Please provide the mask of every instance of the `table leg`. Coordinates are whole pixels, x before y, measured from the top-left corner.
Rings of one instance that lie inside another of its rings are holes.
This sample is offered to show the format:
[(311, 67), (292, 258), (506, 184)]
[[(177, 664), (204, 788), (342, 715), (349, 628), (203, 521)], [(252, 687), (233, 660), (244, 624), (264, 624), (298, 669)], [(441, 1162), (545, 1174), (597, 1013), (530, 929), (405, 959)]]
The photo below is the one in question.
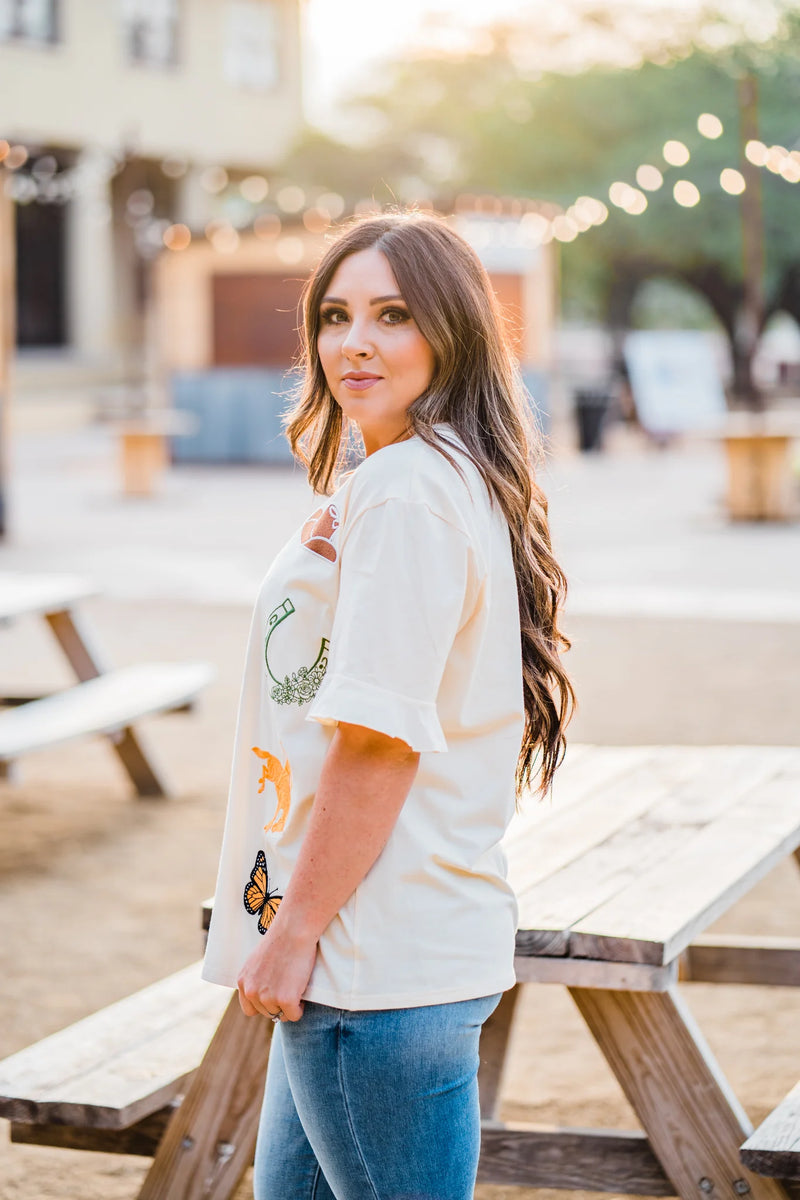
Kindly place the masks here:
[(245, 1018), (234, 994), (198, 1070), (193, 1076), (184, 1100), (170, 1121), (139, 1195), (139, 1200), (226, 1200), (235, 1192), (246, 1168), (253, 1160), (268, 1056), (273, 1026), (265, 1017)]
[(753, 1200), (783, 1200), (787, 1194), (778, 1182), (749, 1173), (739, 1162), (739, 1146), (753, 1129), (675, 986), (664, 993), (640, 993), (571, 988), (570, 993), (639, 1118), (653, 1148), (678, 1194), (686, 1200), (740, 1200), (745, 1194)]
[[(103, 672), (98, 655), (90, 646), (90, 640), (72, 613), (68, 610), (46, 613), (46, 619), (61, 648), (80, 681), (84, 682), (100, 676)], [(141, 743), (140, 736), (130, 727), (126, 727), (110, 739), (116, 753), (134, 785), (139, 796), (164, 797), (168, 792)]]
[(514, 1014), (520, 993), (520, 985), (518, 984), (504, 993), (497, 1008), (483, 1026), (480, 1042), (480, 1063), (478, 1075), (481, 1117), (484, 1121), (497, 1119), (504, 1062)]

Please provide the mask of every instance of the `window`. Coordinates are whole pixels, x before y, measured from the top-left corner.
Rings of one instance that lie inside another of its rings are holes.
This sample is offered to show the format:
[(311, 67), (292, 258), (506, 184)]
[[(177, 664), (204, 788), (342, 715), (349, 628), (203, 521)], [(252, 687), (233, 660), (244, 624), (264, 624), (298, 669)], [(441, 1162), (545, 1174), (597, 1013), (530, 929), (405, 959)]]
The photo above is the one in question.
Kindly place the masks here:
[(279, 27), (275, 4), (269, 0), (229, 0), (226, 13), (225, 47), (224, 52), (224, 74), (226, 81), (236, 86), (261, 91), (268, 91), (278, 83), (278, 49)]
[(57, 0), (0, 0), (0, 41), (17, 40), (39, 43), (53, 43), (57, 41)]
[(176, 64), (178, 57), (178, 0), (120, 0), (121, 19), (126, 56), (130, 62), (154, 67), (168, 67)]

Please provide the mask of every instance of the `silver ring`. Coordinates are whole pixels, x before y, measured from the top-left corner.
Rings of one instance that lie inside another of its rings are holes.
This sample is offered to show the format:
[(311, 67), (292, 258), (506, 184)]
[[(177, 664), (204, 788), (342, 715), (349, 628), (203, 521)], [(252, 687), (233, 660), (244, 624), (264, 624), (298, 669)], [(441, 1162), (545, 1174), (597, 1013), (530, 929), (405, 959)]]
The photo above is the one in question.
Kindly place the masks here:
[(278, 1012), (274, 1014), (270, 1013), (268, 1014), (272, 1022), (276, 1023), (280, 1022), (283, 1015), (282, 1010), (278, 1010)]

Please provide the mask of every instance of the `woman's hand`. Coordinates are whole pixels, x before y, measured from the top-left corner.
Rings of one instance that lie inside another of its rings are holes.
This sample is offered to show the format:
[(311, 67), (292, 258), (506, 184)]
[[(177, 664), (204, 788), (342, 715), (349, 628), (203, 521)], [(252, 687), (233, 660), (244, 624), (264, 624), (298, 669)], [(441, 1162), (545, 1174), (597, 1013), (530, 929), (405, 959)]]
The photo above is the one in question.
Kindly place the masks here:
[(302, 994), (306, 989), (315, 961), (317, 942), (308, 938), (292, 937), (286, 927), (281, 927), (277, 914), (275, 921), (262, 942), (247, 958), (239, 974), (237, 982), (240, 1005), (246, 1017), (260, 1014), (272, 1016), (280, 1011), (282, 1020), (299, 1021), (303, 1011)]

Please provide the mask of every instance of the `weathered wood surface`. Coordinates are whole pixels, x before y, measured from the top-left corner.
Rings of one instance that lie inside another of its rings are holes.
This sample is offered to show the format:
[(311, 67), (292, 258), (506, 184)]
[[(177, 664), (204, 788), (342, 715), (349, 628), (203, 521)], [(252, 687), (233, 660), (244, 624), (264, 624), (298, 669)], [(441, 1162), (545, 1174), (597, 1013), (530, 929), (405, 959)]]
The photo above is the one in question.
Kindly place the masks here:
[(747, 1193), (754, 1200), (784, 1200), (786, 1194), (776, 1182), (749, 1174), (739, 1161), (739, 1147), (752, 1127), (676, 988), (666, 993), (640, 993), (571, 989), (572, 997), (642, 1123), (652, 1147), (676, 1191), (684, 1200), (696, 1200), (704, 1194), (734, 1200)]
[(572, 1190), (591, 1190), (639, 1195), (674, 1196), (676, 1192), (663, 1170), (644, 1134), (547, 1128), (523, 1125), (484, 1124), (482, 1129), (481, 1152), (478, 1174), (478, 1183), (534, 1188), (552, 1188)]
[(800, 1083), (799, 1083), (747, 1140), (741, 1148), (741, 1160), (748, 1169), (759, 1174), (792, 1180), (800, 1180)]
[(111, 1129), (53, 1124), (14, 1122), (10, 1123), (10, 1139), (12, 1143), (49, 1146), (59, 1148), (150, 1157), (154, 1156), (167, 1125), (177, 1106), (169, 1105), (138, 1121), (126, 1129)]
[(141, 1200), (229, 1200), (254, 1154), (266, 1070), (273, 1027), (272, 1022), (261, 1016), (246, 1018), (241, 1012), (238, 997), (234, 994), (199, 1068), (191, 1080), (182, 1103), (167, 1127), (139, 1196)]
[(543, 983), (560, 984), (565, 986), (637, 991), (665, 991), (678, 979), (678, 962), (662, 966), (652, 966), (648, 964), (613, 962), (599, 960), (523, 955), (517, 954), (514, 961), (516, 976), (519, 983)]
[[(751, 748), (728, 747), (697, 751), (693, 754), (671, 748), (664, 765), (655, 757), (642, 769), (621, 786), (628, 795), (632, 786), (640, 791), (645, 807), (624, 823), (537, 882), (524, 883), (521, 871), (518, 886), (521, 930), (535, 929), (540, 939), (549, 934), (562, 936), (569, 952), (576, 953), (569, 932), (572, 927), (651, 872), (657, 865), (671, 861), (690, 837), (734, 805), (750, 788), (762, 784), (775, 765), (771, 757)], [(618, 796), (605, 790), (600, 802), (609, 808), (612, 821), (618, 814)], [(573, 849), (567, 838), (567, 850)]]
[(203, 663), (151, 663), (114, 670), (62, 692), (0, 714), (0, 759), (12, 759), (29, 752), (59, 744), (87, 734), (109, 734), (122, 730), (132, 721), (185, 703), (209, 682), (213, 674), (211, 667)]
[(66, 575), (43, 575), (12, 572), (1, 572), (0, 577), (0, 620), (8, 620), (28, 614), (36, 615), (64, 611), (79, 601), (96, 594), (96, 589), (87, 581), (76, 576)]
[(0, 1116), (13, 1121), (118, 1129), (128, 1127), (169, 1103), (184, 1088), (186, 1077), (197, 1068), (227, 1003), (230, 992), (201, 980), (198, 963), (126, 998), (21, 1051), (0, 1063)]
[(495, 1011), (484, 1024), (481, 1032), (479, 1053), (480, 1059), (478, 1078), (481, 1117), (490, 1121), (498, 1115), (500, 1095), (508, 1045), (520, 991), (519, 985), (504, 993)]
[(634, 748), (628, 758), (624, 747), (596, 760), (604, 768), (593, 788), (593, 762), (599, 748), (586, 747), (571, 775), (557, 776), (551, 808), (524, 812), (514, 821), (504, 844), (509, 862), (509, 876), (521, 903), (516, 953), (664, 965), (672, 961), (689, 942), (770, 869), (773, 864), (800, 844), (800, 753), (796, 748), (752, 747), (676, 747)]
[[(534, 886), (568, 865), (577, 861), (597, 845), (641, 815), (654, 803), (689, 775), (701, 756), (697, 748), (682, 749), (681, 754), (667, 753), (658, 748), (647, 750), (633, 748), (629, 756), (618, 749), (605, 758), (610, 768), (604, 777), (592, 770), (592, 759), (603, 760), (596, 747), (577, 764), (583, 775), (580, 786), (576, 786), (568, 776), (558, 777), (554, 788), (552, 808), (543, 816), (541, 808), (530, 813), (525, 810), (513, 820), (503, 844), (507, 856), (509, 881), (520, 899), (520, 929), (531, 935), (528, 939), (529, 951), (552, 955), (569, 952), (569, 932), (544, 925), (546, 938), (538, 949), (534, 949), (533, 934), (539, 931), (537, 909), (526, 907), (525, 896)], [(528, 801), (528, 806), (533, 809), (534, 801)]]
[(669, 962), (712, 922), (800, 844), (800, 752), (791, 752), (791, 757), (758, 786), (752, 788), (731, 807), (692, 836), (666, 861), (655, 866), (571, 928), (570, 944), (573, 955), (660, 964)]
[(691, 943), (680, 957), (679, 980), (684, 981), (783, 986), (800, 986), (800, 938), (764, 937), (747, 937), (743, 935), (701, 935)]

